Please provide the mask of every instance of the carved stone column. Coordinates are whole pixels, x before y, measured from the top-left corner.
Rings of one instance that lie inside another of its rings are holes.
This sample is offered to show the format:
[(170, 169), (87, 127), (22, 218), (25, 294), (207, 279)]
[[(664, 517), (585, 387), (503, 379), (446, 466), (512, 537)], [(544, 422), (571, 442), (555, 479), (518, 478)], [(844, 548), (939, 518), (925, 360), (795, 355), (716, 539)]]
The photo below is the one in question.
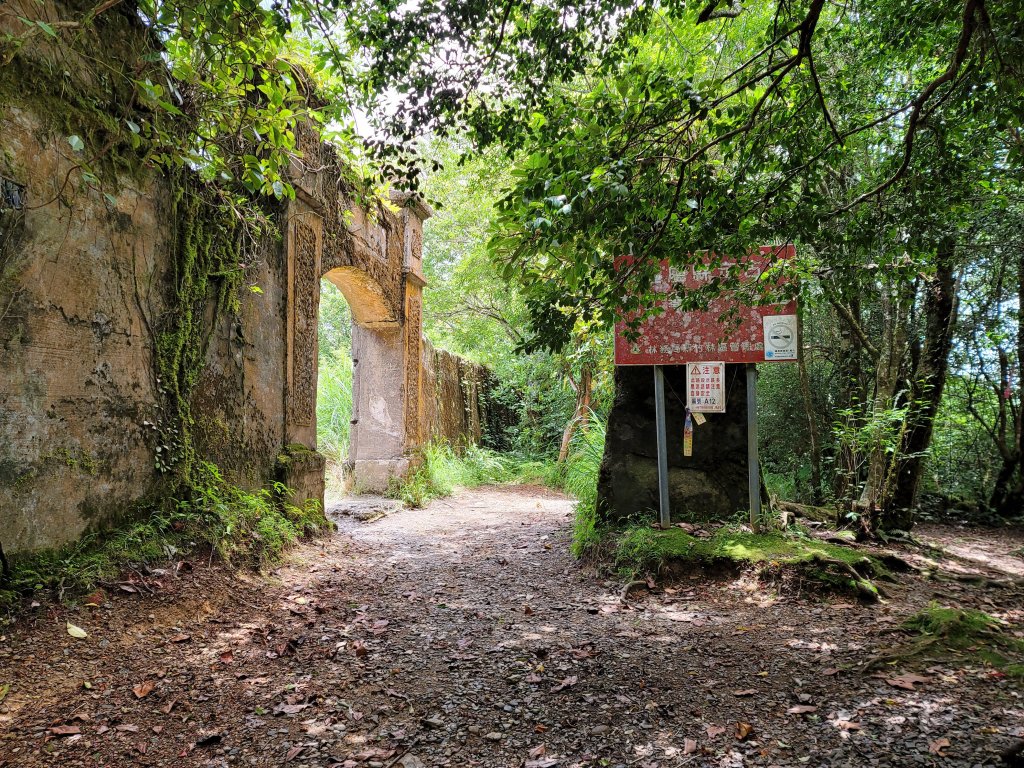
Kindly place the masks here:
[(295, 491), (292, 502), (298, 505), (309, 499), (318, 500), (322, 505), (324, 496), (324, 458), (316, 452), (316, 401), (318, 362), (317, 331), (323, 233), (323, 220), (317, 211), (299, 199), (289, 206), (286, 240), (287, 290), (286, 345), (285, 446), (278, 465), (278, 478)]
[(422, 293), (426, 283), (422, 268), (423, 222), (431, 215), (431, 211), (421, 202), (410, 204), (407, 195), (394, 195), (392, 200), (402, 206), (400, 217), (403, 235), (403, 272), (405, 283), (403, 338), (404, 359), (405, 421), (405, 453), (414, 458), (429, 439), (428, 411), (424, 399), (431, 394), (426, 392), (424, 387)]

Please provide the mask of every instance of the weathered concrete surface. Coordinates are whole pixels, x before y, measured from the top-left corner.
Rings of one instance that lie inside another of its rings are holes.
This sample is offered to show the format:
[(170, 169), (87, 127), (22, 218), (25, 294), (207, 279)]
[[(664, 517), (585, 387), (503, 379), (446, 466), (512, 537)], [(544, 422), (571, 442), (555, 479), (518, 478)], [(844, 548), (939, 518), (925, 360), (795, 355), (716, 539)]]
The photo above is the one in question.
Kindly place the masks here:
[[(706, 424), (694, 427), (693, 456), (683, 456), (685, 366), (665, 366), (667, 434), (670, 500), (673, 519), (686, 520), (721, 519), (747, 507), (746, 409), (746, 381), (743, 365), (726, 365), (727, 402), (725, 414), (706, 414)], [(649, 366), (615, 368), (615, 399), (609, 418), (604, 455), (599, 475), (598, 496), (599, 512), (607, 519), (615, 521), (634, 515), (650, 513), (658, 509), (657, 453), (653, 372)]]
[(99, 195), (68, 189), (63, 204), (31, 208), (51, 196), (72, 165), (57, 148), (63, 137), (50, 136), (32, 113), (17, 109), (0, 109), (0, 174), (15, 180), (26, 189), (26, 208), (8, 218), (9, 226), (0, 236), (7, 243), (0, 253), (0, 533), (11, 549), (36, 547), (78, 535), (90, 522), (127, 513), (135, 502), (155, 489), (154, 458), (147, 422), (154, 421), (159, 401), (152, 365), (148, 324), (164, 307), (160, 286), (167, 262), (164, 248), (166, 207), (158, 184), (142, 188), (126, 181), (113, 205)]
[[(107, 178), (100, 189), (83, 183), (67, 138), (77, 130), (76, 113), (61, 93), (34, 93), (12, 86), (0, 88), (0, 411), (0, 541), (8, 552), (58, 545), (127, 515), (138, 515), (148, 500), (167, 495), (170, 478), (157, 471), (157, 428), (169, 411), (156, 376), (155, 342), (173, 300), (173, 221), (170, 186), (152, 171)], [(316, 452), (317, 320), (321, 277), (325, 276), (347, 295), (355, 321), (356, 393), (352, 436), (356, 486), (382, 491), (393, 476), (408, 471), (426, 440), (443, 437), (455, 443), (480, 439), (485, 411), (479, 398), (482, 370), (433, 351), (422, 337), (422, 224), (430, 211), (406, 197), (396, 196), (390, 205), (360, 203), (342, 179), (347, 178), (334, 151), (307, 129), (297, 133), (299, 156), (290, 169), (298, 196), (275, 213), (280, 233), (251, 244), (242, 256), (246, 286), (259, 286), (260, 292), (241, 291), (239, 311), (218, 317), (209, 296), (204, 370), (190, 398), (198, 457), (216, 463), (229, 479), (251, 488), (282, 478), (296, 490), (294, 501), (323, 500), (323, 459)], [(127, 5), (110, 8), (94, 25), (97, 56), (110, 55), (109, 66), (133, 68), (126, 51), (138, 53), (154, 42)], [(67, 54), (37, 35), (13, 57), (19, 74), (36, 83), (68, 64)], [(55, 22), (72, 16), (64, 2), (16, 0), (11, 14), (0, 15), (0, 33), (24, 31), (18, 15)], [(74, 86), (93, 91), (96, 102), (112, 98), (105, 80), (85, 80)], [(11, 83), (10, 69), (2, 69), (0, 85)]]

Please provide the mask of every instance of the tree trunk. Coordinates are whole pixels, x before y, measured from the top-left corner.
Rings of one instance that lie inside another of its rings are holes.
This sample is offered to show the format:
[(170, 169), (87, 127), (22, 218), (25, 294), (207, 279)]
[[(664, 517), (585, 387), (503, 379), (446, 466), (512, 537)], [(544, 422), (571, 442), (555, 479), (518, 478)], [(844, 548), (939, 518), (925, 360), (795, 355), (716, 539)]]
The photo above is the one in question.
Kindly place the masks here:
[(808, 423), (811, 474), (810, 485), (810, 500), (812, 505), (820, 505), (822, 500), (821, 485), (821, 453), (820, 436), (812, 402), (809, 378), (805, 356), (804, 332), (803, 311), (798, 313), (798, 342), (801, 346), (798, 356), (798, 372), (805, 413)]
[(1010, 485), (1020, 462), (1018, 454), (1004, 457), (992, 491), (989, 497), (988, 504), (998, 515), (1005, 517), (1015, 516), (1018, 512), (1010, 508), (1014, 489)]
[(892, 498), (892, 460), (895, 437), (889, 434), (892, 410), (896, 407), (896, 396), (900, 381), (900, 373), (908, 347), (909, 310), (913, 292), (898, 282), (892, 286), (884, 286), (881, 295), (883, 328), (875, 372), (875, 391), (867, 426), (871, 429), (867, 460), (867, 476), (858, 504), (862, 515), (861, 524), (864, 534), (871, 534), (878, 521), (876, 517), (879, 511), (889, 508)]
[(904, 434), (896, 469), (895, 486), (891, 500), (883, 509), (882, 523), (884, 527), (906, 530), (913, 524), (913, 510), (916, 505), (933, 432), (935, 417), (941, 403), (946, 378), (954, 328), (957, 316), (957, 280), (954, 274), (953, 258), (954, 242), (946, 241), (940, 245), (936, 262), (936, 273), (927, 286), (924, 305), (925, 323), (925, 338), (911, 384), (911, 396)]
[[(1018, 408), (1010, 408), (1010, 392), (1009, 365), (1005, 355), (1001, 353), (1000, 406), (1002, 420), (1000, 424), (999, 442), (1003, 457), (1003, 463), (988, 503), (1000, 517), (1015, 517), (1021, 514), (1024, 495), (1024, 468), (1021, 463), (1024, 457), (1024, 368), (1024, 312), (1019, 308), (1024, 308), (1024, 250), (1019, 249), (1017, 263), (1017, 299), (1018, 303), (1017, 326)], [(1005, 436), (1006, 427), (1005, 418), (1006, 411), (1012, 414), (1013, 441), (1011, 446)]]
[[(840, 333), (841, 339), (839, 360), (837, 364), (839, 369), (838, 377), (842, 385), (839, 391), (835, 408), (840, 411), (856, 408), (862, 409), (864, 401), (861, 360), (862, 354), (862, 346), (857, 336), (850, 327), (850, 323), (840, 321)], [(839, 445), (835, 463), (835, 471), (832, 482), (832, 490), (835, 497), (846, 505), (852, 503), (858, 480), (859, 462), (856, 450), (853, 446), (844, 442)], [(852, 322), (860, 324), (861, 315), (859, 298), (853, 297), (847, 302), (847, 309)]]
[(576, 387), (576, 405), (573, 416), (567, 424), (564, 429), (557, 461), (560, 465), (566, 460), (573, 435), (577, 426), (585, 419), (591, 403), (592, 385), (592, 375), (589, 367), (584, 366), (581, 372), (580, 379)]

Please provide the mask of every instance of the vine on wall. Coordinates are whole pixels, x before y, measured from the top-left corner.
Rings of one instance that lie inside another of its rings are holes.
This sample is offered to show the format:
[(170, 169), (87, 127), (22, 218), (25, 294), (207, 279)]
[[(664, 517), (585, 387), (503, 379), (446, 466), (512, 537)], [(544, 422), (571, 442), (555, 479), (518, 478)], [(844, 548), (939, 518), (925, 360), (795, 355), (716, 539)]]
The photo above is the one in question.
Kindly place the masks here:
[[(240, 256), (247, 223), (237, 216), (235, 210), (215, 199), (217, 191), (199, 181), (187, 168), (171, 173), (172, 198), (171, 217), (173, 229), (171, 244), (172, 270), (170, 277), (172, 292), (169, 308), (162, 319), (155, 340), (155, 363), (158, 388), (168, 407), (157, 425), (156, 468), (162, 473), (172, 473), (186, 486), (190, 485), (197, 456), (192, 435), (194, 420), (191, 407), (192, 395), (204, 369), (209, 333), (224, 312), (237, 312), (239, 304), (239, 291), (245, 275)], [(214, 307), (213, 323), (208, 326), (205, 318), (211, 299)]]

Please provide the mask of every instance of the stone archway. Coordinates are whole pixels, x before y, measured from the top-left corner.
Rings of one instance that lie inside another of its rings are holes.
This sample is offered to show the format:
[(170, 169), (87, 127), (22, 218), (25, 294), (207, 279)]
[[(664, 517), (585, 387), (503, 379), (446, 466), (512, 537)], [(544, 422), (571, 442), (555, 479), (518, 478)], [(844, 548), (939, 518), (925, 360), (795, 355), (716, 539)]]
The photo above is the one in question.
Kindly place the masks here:
[[(371, 215), (355, 206), (344, 216), (333, 215), (311, 194), (303, 194), (290, 206), (287, 231), (288, 285), (286, 419), (286, 440), (293, 455), (302, 454), (301, 460), (291, 459), (286, 482), (307, 498), (323, 498), (323, 459), (316, 451), (317, 327), (321, 276), (342, 291), (352, 312), (353, 408), (349, 455), (356, 491), (385, 491), (392, 479), (406, 475), (426, 437), (428, 426), (422, 423), (423, 378), (422, 297), (422, 225), (430, 210), (401, 196), (392, 197), (398, 212), (381, 207)], [(331, 228), (344, 222), (343, 231)]]

